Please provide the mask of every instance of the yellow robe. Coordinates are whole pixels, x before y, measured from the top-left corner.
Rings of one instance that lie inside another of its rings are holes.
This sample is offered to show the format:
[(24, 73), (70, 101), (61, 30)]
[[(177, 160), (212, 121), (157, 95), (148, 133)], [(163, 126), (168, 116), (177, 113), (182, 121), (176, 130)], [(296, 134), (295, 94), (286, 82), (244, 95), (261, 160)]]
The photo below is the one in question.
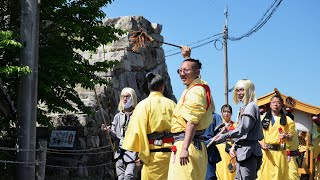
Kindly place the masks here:
[(313, 133), (312, 139), (313, 139), (312, 143), (314, 148), (313, 151), (314, 160), (313, 160), (315, 163), (315, 178), (313, 179), (319, 180), (320, 178), (320, 157), (319, 159), (320, 151), (320, 138), (319, 134), (320, 130), (318, 126), (317, 126), (314, 122), (312, 126), (315, 128), (312, 130), (317, 132), (315, 133)]
[[(222, 180), (233, 180), (235, 179), (236, 171), (235, 171), (232, 173), (230, 173), (227, 167), (230, 162), (230, 155), (225, 151), (226, 145), (226, 143), (229, 143), (232, 147), (232, 144), (228, 142), (224, 143), (222, 143), (215, 146), (218, 148), (221, 157), (221, 161), (220, 162), (216, 164), (216, 173), (217, 179)], [(236, 126), (236, 123), (233, 123), (233, 128), (237, 127)]]
[(122, 148), (130, 151), (139, 152), (138, 156), (140, 160), (144, 163), (141, 174), (143, 180), (153, 179), (166, 180), (167, 176), (170, 157), (171, 152), (154, 152), (150, 153), (150, 149), (171, 148), (172, 143), (164, 143), (160, 146), (156, 146), (149, 143), (147, 135), (155, 132), (159, 132), (170, 131), (171, 128), (170, 123), (172, 114), (176, 104), (171, 100), (165, 97), (159, 92), (151, 92), (149, 96), (138, 104), (134, 110), (129, 123), (122, 146)]
[[(286, 150), (279, 151), (269, 150), (263, 150), (263, 155), (262, 164), (259, 171), (258, 172), (258, 180), (288, 180), (288, 163)], [(271, 121), (267, 130), (263, 128), (264, 139), (262, 140), (264, 143), (275, 144), (279, 144), (280, 142), (279, 133), (278, 128), (282, 128), (283, 132), (293, 134), (295, 133), (295, 124), (293, 120), (289, 117), (287, 115), (287, 124), (284, 126), (280, 124), (280, 117), (278, 117), (275, 121), (274, 125), (272, 127)], [(284, 144), (289, 142), (287, 140), (283, 140)], [(262, 121), (264, 117), (261, 117)]]
[[(211, 102), (208, 110), (206, 109), (207, 103), (206, 92), (204, 88), (200, 86), (192, 86), (195, 84), (207, 84), (198, 78), (193, 81), (185, 90), (182, 95), (174, 111), (172, 119), (172, 125), (171, 132), (174, 133), (184, 132), (186, 127), (186, 121), (189, 121), (197, 125), (196, 130), (204, 130), (209, 127), (209, 126), (213, 120), (212, 113), (213, 107)], [(181, 166), (179, 162), (180, 152), (182, 148), (183, 141), (178, 141), (173, 144), (177, 147), (177, 151), (175, 155), (173, 153), (171, 154), (168, 177), (168, 180), (176, 180), (180, 179), (187, 180), (193, 179), (196, 180), (200, 180), (205, 179), (208, 160), (206, 148), (204, 143), (201, 142), (202, 150), (197, 150), (191, 141), (188, 151), (189, 151), (189, 162), (187, 165)]]
[(320, 168), (319, 170), (320, 166), (320, 161), (316, 160), (315, 161), (315, 175), (314, 179), (317, 180), (319, 180), (320, 178)]
[[(288, 170), (289, 180), (299, 180), (300, 178), (298, 172), (298, 165), (296, 160), (297, 158), (297, 156), (293, 156), (289, 158), (288, 167), (289, 167)], [(288, 142), (287, 141), (287, 146), (288, 150), (293, 151), (298, 150), (299, 142), (298, 133), (295, 129), (293, 136), (293, 140)]]

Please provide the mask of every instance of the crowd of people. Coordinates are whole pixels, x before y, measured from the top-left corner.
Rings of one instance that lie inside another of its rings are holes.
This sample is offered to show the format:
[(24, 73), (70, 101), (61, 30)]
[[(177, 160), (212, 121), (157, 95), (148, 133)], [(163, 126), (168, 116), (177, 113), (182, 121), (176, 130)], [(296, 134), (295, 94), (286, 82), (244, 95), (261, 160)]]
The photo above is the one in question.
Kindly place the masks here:
[(111, 125), (102, 125), (101, 129), (110, 134), (116, 144), (117, 148), (114, 156), (116, 164), (116, 171), (118, 179), (137, 179), (137, 173), (141, 168), (141, 179), (146, 180), (181, 180), (217, 180), (228, 180), (235, 179), (240, 180), (269, 179), (294, 180), (299, 179), (296, 160), (298, 141), (293, 117), (286, 114), (283, 107), (283, 101), (280, 95), (273, 96), (270, 100), (270, 109), (262, 116), (256, 103), (255, 86), (251, 80), (242, 79), (237, 82), (234, 89), (233, 100), (235, 104), (242, 103), (235, 121), (231, 120), (232, 112), (232, 107), (226, 104), (221, 107), (221, 115), (215, 112), (215, 106), (209, 86), (200, 76), (202, 65), (199, 60), (191, 58), (191, 48), (182, 45), (181, 51), (184, 59), (177, 71), (185, 88), (177, 104), (163, 95), (166, 79), (160, 75), (150, 72), (146, 76), (146, 80), (150, 93), (148, 97), (138, 103), (135, 91), (131, 88), (127, 87), (122, 90), (118, 110)]

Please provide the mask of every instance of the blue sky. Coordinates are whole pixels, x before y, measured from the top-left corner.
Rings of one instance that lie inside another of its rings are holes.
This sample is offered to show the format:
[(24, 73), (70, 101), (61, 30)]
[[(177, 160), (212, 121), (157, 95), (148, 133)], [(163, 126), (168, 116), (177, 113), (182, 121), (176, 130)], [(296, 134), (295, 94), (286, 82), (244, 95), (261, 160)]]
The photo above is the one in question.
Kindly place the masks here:
[[(320, 0), (314, 0), (300, 1), (296, 0), (283, 0), (279, 7), (267, 23), (258, 31), (249, 37), (244, 38), (238, 41), (228, 41), (229, 85), (230, 89), (239, 79), (246, 78), (255, 82), (257, 98), (271, 92), (276, 88), (282, 93), (292, 96), (302, 102), (320, 107), (320, 44), (320, 25), (319, 21), (320, 15)], [(199, 1), (173, 0), (152, 1), (142, 0), (137, 1), (127, 0), (116, 0), (104, 10), (109, 18), (133, 15), (143, 16), (151, 22), (163, 25), (162, 34), (165, 42), (181, 45), (188, 45), (216, 34), (222, 32), (225, 21), (224, 11), (228, 6), (229, 14), (229, 36), (238, 37), (248, 32), (260, 19), (274, 1), (250, 0), (241, 1), (237, 0), (203, 0)], [(224, 52), (215, 48), (213, 43), (192, 50), (192, 57), (200, 60), (203, 65), (201, 76), (211, 87), (212, 95), (219, 113), (221, 107), (224, 103)], [(179, 53), (178, 55), (165, 57), (175, 96), (179, 99), (182, 92), (185, 88), (176, 72), (183, 59)], [(163, 45), (166, 55), (177, 51), (167, 52), (175, 48), (171, 46)], [(238, 107), (233, 104), (231, 94), (229, 94), (229, 104), (233, 106), (235, 113)]]

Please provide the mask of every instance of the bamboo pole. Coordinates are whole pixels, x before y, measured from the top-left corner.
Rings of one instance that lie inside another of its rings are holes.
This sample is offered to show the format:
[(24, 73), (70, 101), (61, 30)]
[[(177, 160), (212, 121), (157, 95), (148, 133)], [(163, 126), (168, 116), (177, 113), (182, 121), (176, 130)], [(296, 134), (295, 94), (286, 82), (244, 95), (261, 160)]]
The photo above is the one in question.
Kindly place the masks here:
[(169, 43), (156, 40), (152, 40), (159, 43), (161, 43), (172, 46), (179, 48), (183, 48), (182, 47), (174, 44)]
[[(102, 107), (100, 101), (96, 92), (96, 90), (94, 86), (93, 89), (95, 94), (95, 98), (96, 96), (98, 106), (103, 120), (104, 124), (107, 125), (107, 123), (103, 114)], [(115, 153), (114, 146), (112, 142), (111, 137), (109, 132), (107, 132), (107, 136), (108, 136), (109, 143), (111, 146), (111, 147), (113, 154)]]

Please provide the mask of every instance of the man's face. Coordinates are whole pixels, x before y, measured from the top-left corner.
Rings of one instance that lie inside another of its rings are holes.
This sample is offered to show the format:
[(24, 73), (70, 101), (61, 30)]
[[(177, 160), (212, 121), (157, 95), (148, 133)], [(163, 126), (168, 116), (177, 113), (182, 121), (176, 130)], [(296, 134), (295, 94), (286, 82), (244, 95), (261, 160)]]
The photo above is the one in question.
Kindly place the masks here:
[(282, 103), (278, 97), (275, 97), (271, 99), (270, 103), (270, 107), (273, 112), (278, 113), (279, 113), (282, 107)]
[(187, 86), (193, 82), (193, 80), (199, 77), (200, 71), (200, 70), (195, 68), (196, 63), (194, 62), (189, 61), (184, 61), (181, 65), (179, 70), (178, 68), (178, 72), (183, 83), (183, 84)]
[(244, 87), (238, 87), (235, 89), (237, 96), (237, 98), (239, 102), (243, 102), (244, 94)]

